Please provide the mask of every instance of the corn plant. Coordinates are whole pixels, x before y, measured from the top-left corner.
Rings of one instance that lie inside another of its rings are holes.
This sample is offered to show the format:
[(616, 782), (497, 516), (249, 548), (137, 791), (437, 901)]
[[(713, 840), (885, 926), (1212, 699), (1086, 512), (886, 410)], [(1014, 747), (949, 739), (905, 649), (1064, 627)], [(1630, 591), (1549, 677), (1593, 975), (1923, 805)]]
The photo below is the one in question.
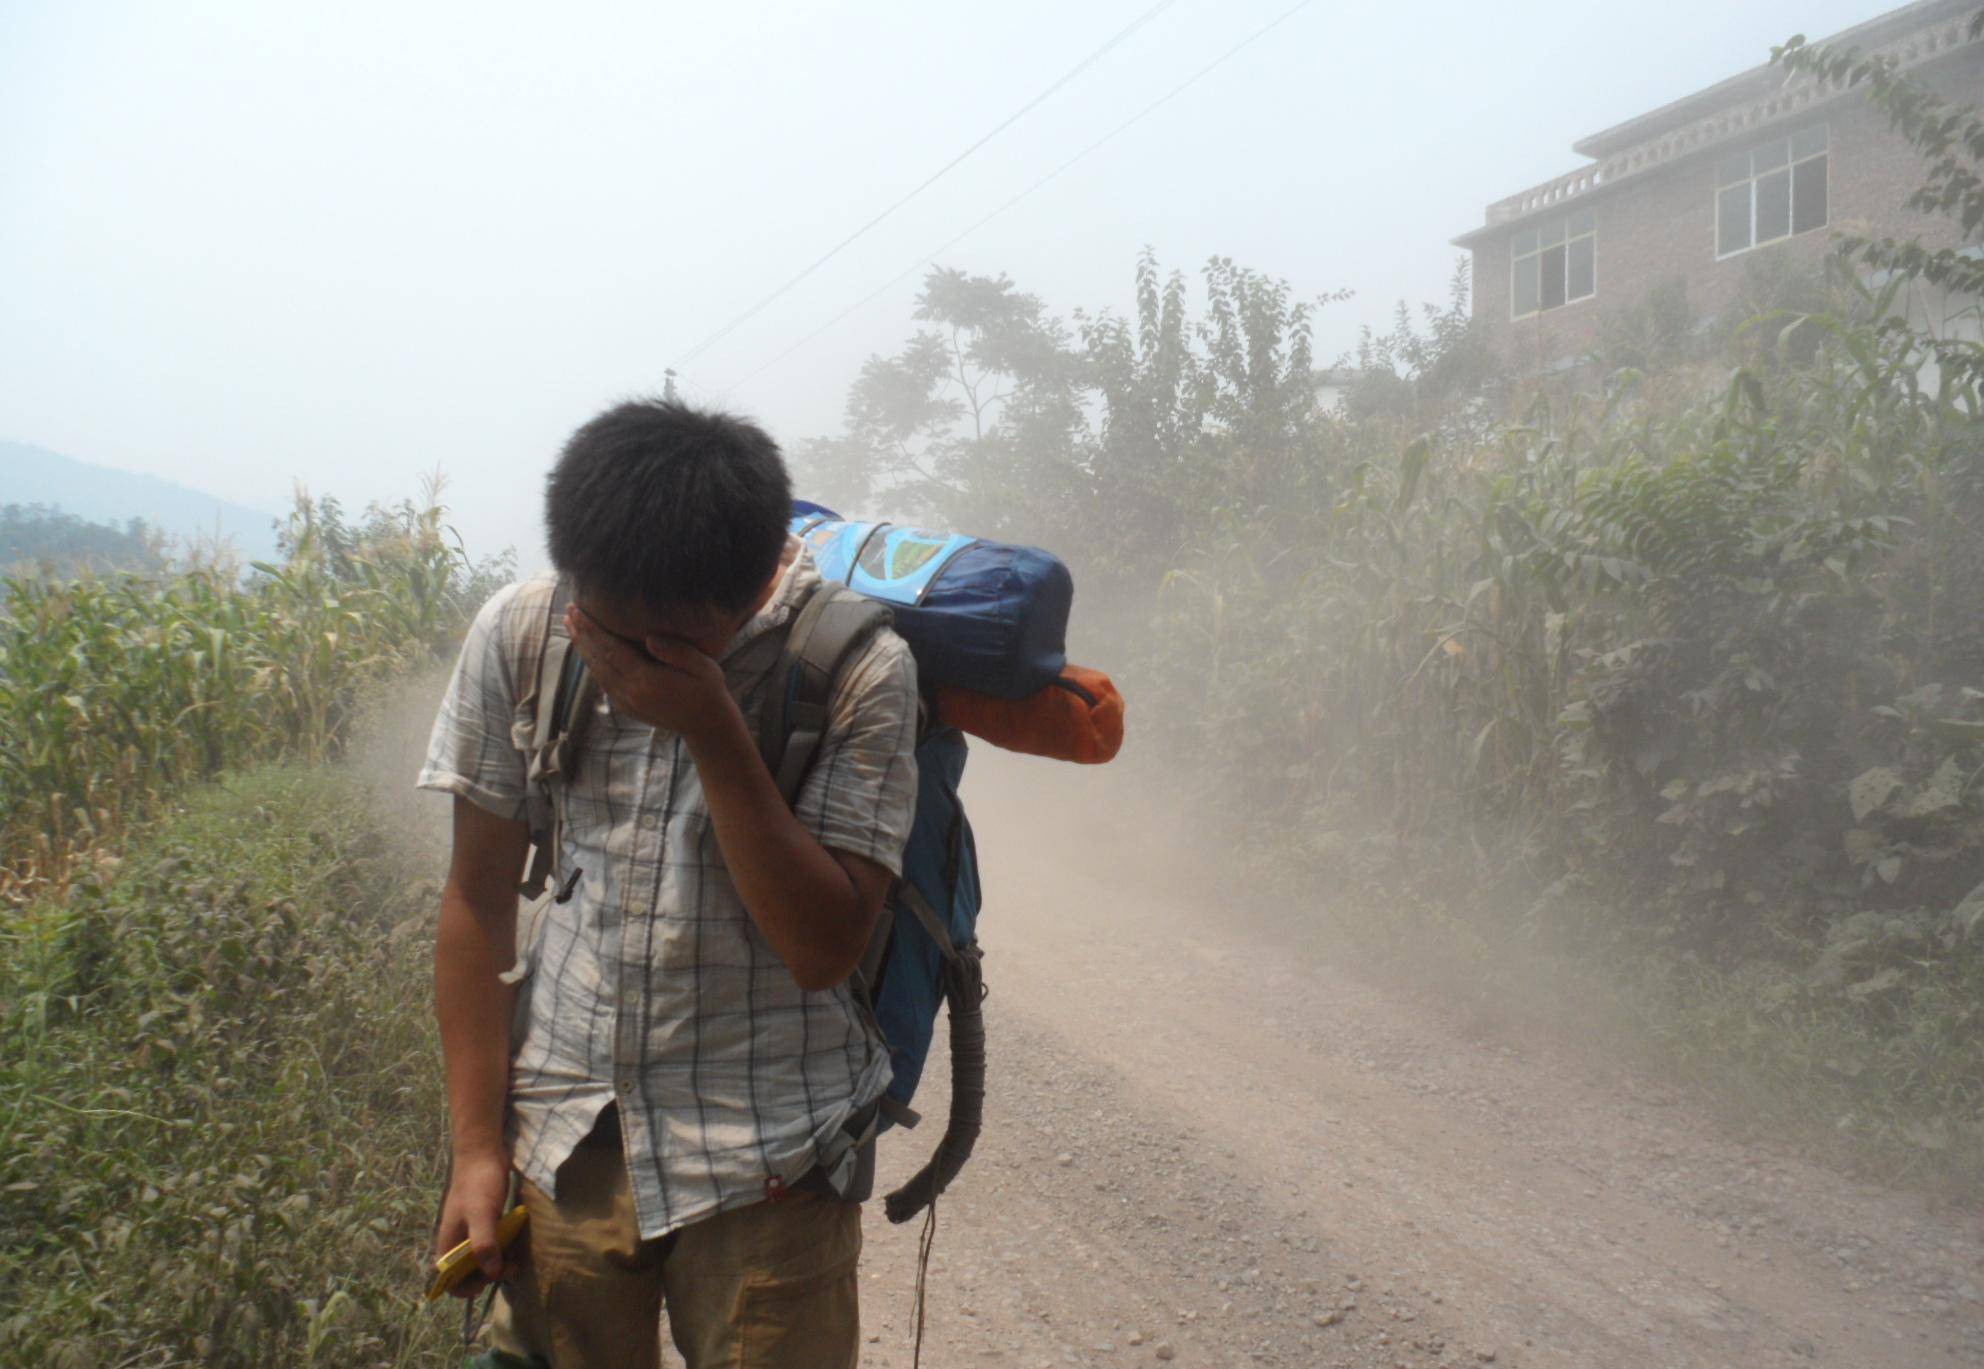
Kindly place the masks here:
[(0, 891), (14, 895), (64, 877), (73, 855), (121, 831), (179, 786), (255, 761), (290, 757), (319, 762), (338, 753), (358, 689), (444, 647), (501, 567), (471, 565), (458, 544), (449, 545), (440, 507), (431, 499), (423, 506), (378, 511), (358, 530), (346, 528), (332, 503), (302, 501), (284, 538), (284, 561), (256, 565), (245, 580), (227, 569), (193, 567), (159, 575), (62, 580), (27, 576), (7, 580), (0, 616)]

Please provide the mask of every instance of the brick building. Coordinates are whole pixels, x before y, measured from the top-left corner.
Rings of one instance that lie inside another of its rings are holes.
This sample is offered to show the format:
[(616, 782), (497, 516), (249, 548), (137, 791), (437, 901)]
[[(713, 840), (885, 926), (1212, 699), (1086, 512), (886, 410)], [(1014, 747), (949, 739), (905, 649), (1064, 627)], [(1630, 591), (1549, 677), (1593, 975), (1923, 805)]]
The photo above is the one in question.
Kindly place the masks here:
[[(1549, 370), (1572, 363), (1591, 350), (1604, 320), (1643, 301), (1654, 286), (1674, 281), (1697, 318), (1713, 317), (1741, 301), (1755, 266), (1819, 261), (1836, 233), (1918, 236), (1931, 247), (1959, 245), (1953, 221), (1911, 214), (1902, 204), (1922, 179), (1922, 163), (1858, 90), (1840, 90), (1765, 64), (1584, 139), (1572, 148), (1590, 164), (1487, 206), (1484, 224), (1453, 241), (1473, 254), (1473, 315), (1485, 325), (1497, 352), (1519, 370)], [(1969, 37), (1969, 22), (1984, 0), (1918, 0), (1823, 41), (1896, 57), (1910, 76), (1956, 102), (1973, 103), (1984, 97), (1984, 42)], [(1916, 301), (1911, 308), (1968, 315), (1974, 328), (1975, 302)]]

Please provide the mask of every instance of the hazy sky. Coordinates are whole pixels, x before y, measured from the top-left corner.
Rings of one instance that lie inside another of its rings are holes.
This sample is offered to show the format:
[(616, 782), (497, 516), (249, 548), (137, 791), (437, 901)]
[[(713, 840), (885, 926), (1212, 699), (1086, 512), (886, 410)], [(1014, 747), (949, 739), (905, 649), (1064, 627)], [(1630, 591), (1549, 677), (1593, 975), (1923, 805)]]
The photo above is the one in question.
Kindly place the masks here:
[[(1152, 5), (1153, 0), (1010, 0), (995, 7), (915, 3), (479, 4), (0, 0), (0, 436), (183, 481), (258, 507), (282, 508), (295, 480), (355, 503), (415, 492), (420, 471), (445, 468), (458, 523), (476, 550), (512, 543), (536, 561), (539, 478), (564, 435), (606, 401), (659, 386), (664, 367), (944, 163)], [(1790, 32), (1823, 36), (1888, 7), (1862, 2), (1314, 3), (1070, 172), (942, 255), (945, 265), (1011, 276), (1058, 311), (1126, 304), (1135, 255), (1145, 244), (1190, 273), (1215, 252), (1288, 279), (1300, 294), (1355, 289), (1319, 321), (1320, 352), (1334, 356), (1396, 302), (1440, 298), (1457, 255), (1446, 240), (1479, 222), (1484, 203), (1578, 165), (1568, 143), (1758, 62)], [(748, 384), (739, 381), (1292, 5), (1293, 0), (1181, 0), (826, 267), (685, 370), (685, 391), (754, 413), (785, 441), (837, 428), (843, 393), (864, 357), (906, 337), (915, 275)]]

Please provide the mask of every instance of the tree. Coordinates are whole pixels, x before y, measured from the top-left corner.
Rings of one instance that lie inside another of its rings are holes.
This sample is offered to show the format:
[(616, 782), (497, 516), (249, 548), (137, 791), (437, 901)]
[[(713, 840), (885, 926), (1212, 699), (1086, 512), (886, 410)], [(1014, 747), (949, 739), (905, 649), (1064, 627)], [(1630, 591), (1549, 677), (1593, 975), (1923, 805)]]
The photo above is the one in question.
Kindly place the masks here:
[[(1977, 105), (1955, 105), (1902, 74), (1895, 58), (1864, 55), (1854, 48), (1813, 47), (1799, 34), (1772, 51), (1772, 61), (1794, 72), (1841, 87), (1865, 86), (1869, 100), (1927, 163), (1925, 180), (1907, 199), (1906, 208), (1954, 219), (1966, 244), (1984, 240), (1984, 114)], [(1973, 247), (1926, 248), (1919, 240), (1840, 235), (1842, 254), (1892, 285), (1918, 280), (1973, 299), (1984, 299), (1984, 259)], [(1974, 405), (1984, 389), (1984, 343), (1928, 337), (1920, 341), (1932, 353), (1946, 384), (1969, 392)], [(1969, 20), (1969, 38), (1984, 36), (1984, 8)], [(1886, 327), (1906, 328), (1905, 320), (1889, 318)]]
[(1310, 332), (1313, 302), (1295, 300), (1287, 284), (1216, 257), (1203, 269), (1205, 308), (1195, 320), (1184, 275), (1164, 274), (1148, 249), (1136, 264), (1134, 316), (1076, 311), (1072, 330), (1007, 278), (938, 268), (927, 276), (914, 313), (922, 327), (896, 355), (870, 357), (850, 392), (842, 434), (803, 445), (800, 461), (815, 477), (854, 498), (884, 501), (981, 534), (1061, 547), (1084, 570), (1108, 565), (1116, 576), (1145, 578), (1170, 566), (1197, 526), (1226, 509), (1286, 508), (1311, 495), (1327, 423), (1318, 403)]
[[(972, 275), (940, 267), (927, 274), (913, 317), (924, 324), (897, 355), (869, 357), (849, 393), (842, 434), (802, 444), (799, 463), (839, 500), (885, 499), (921, 512), (968, 518), (985, 507), (968, 497), (981, 463), (998, 464), (992, 446), (1037, 448), (1067, 434), (1078, 420), (1074, 365), (1064, 327), (1046, 315), (1039, 298), (1018, 292), (1009, 278)], [(973, 449), (987, 449), (974, 461)]]
[(113, 523), (92, 523), (50, 505), (0, 505), (0, 574), (36, 574), (65, 580), (87, 572), (130, 571), (152, 575), (165, 569), (165, 538), (139, 518), (129, 519), (121, 528)]

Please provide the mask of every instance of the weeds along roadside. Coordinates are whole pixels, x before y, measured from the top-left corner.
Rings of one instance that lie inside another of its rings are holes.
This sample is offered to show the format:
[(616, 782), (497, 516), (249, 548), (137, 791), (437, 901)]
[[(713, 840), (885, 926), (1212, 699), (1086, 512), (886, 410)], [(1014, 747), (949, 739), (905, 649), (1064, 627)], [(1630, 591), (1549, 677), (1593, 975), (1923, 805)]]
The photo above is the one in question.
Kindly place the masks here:
[(86, 875), (43, 903), (6, 913), (0, 973), (0, 1331), (9, 1361), (70, 1367), (116, 1364), (391, 1364), (439, 1361), (450, 1342), (451, 1319), (419, 1306), (418, 1274), (445, 1152), (444, 1107), (427, 1004), (433, 881), (385, 832), (373, 798), (344, 768), (288, 763), (229, 776), (176, 800), (106, 882)]
[(1892, 294), (1836, 278), (1825, 310), (1772, 321), (1789, 339), (1612, 379), (1600, 400), (1541, 395), (1486, 434), (1460, 421), (1406, 444), (1391, 462), (1358, 455), (1356, 431), (1331, 435), (1309, 477), (1321, 488), (1287, 535), (1238, 509), (1209, 522), (1149, 606), (1131, 696), (1160, 708), (1184, 770), (1207, 777), (1286, 900), (1389, 958), (1404, 977), (1440, 986), (1486, 1021), (1552, 1017), (1579, 1037), (1601, 1034), (1727, 1104), (1732, 1115), (1788, 1131), (1884, 1174), (1958, 1188), (1984, 1181), (1984, 626), (1984, 448), (1978, 371), (1932, 373), (1933, 349), (1890, 325)]
[(443, 1109), (427, 1011), (432, 868), (414, 867), (360, 779), (335, 765), (368, 701), (451, 646), (467, 614), (507, 572), (503, 562), (475, 565), (450, 545), (432, 499), (347, 521), (334, 501), (303, 502), (283, 538), (284, 560), (241, 575), (197, 566), (142, 579), (9, 582), (0, 625), (0, 868), (0, 1358), (55, 1365), (203, 1363), (388, 1364), (432, 1361), (447, 1345), (447, 1318), (417, 1312), (415, 1286), (444, 1148)]

